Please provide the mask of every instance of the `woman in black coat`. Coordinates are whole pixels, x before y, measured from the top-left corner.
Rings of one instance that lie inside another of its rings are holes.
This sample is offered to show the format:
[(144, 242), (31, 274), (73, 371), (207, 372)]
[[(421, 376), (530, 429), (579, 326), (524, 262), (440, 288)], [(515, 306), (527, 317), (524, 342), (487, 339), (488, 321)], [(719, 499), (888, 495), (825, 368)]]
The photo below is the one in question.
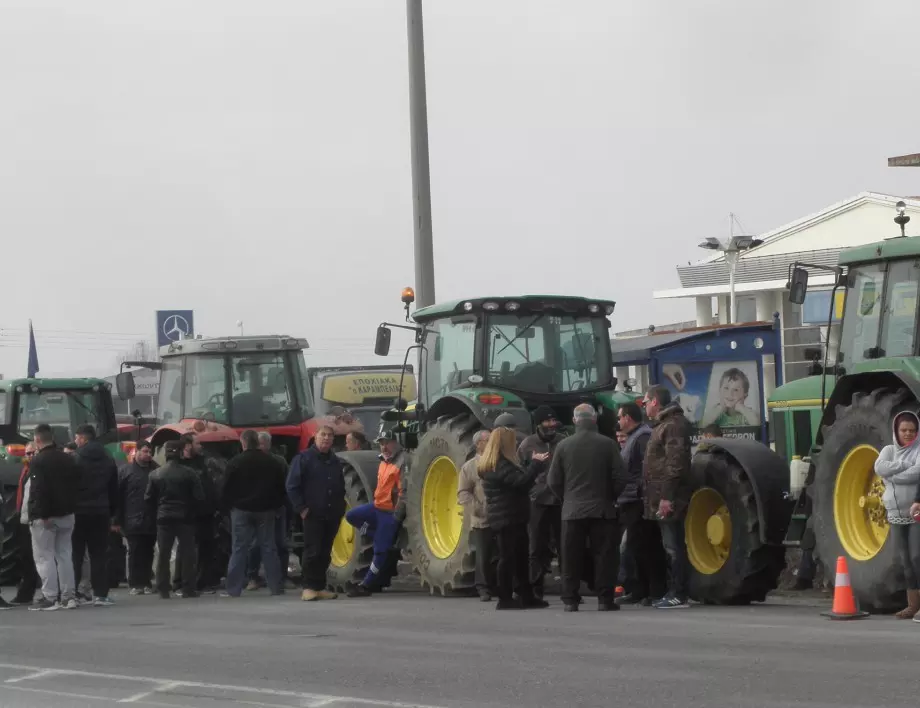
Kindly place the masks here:
[[(548, 607), (548, 603), (535, 597), (529, 578), (528, 534), (527, 530), (530, 508), (530, 490), (545, 458), (537, 454), (526, 472), (521, 468), (517, 452), (517, 441), (513, 431), (505, 426), (493, 430), (477, 466), (486, 499), (486, 508), (489, 525), (496, 535), (499, 555), (497, 578), (499, 600), (496, 606), (497, 610), (543, 608)], [(516, 584), (518, 597), (512, 596)]]

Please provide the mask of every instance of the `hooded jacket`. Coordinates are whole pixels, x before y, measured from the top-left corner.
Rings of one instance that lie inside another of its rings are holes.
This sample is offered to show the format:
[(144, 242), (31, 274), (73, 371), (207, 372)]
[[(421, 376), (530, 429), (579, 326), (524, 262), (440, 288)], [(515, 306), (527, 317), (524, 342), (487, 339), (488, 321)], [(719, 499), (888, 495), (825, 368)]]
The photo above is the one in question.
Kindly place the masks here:
[(903, 446), (898, 442), (896, 426), (906, 416), (911, 417), (920, 430), (920, 418), (910, 411), (896, 415), (892, 424), (892, 434), (893, 444), (884, 447), (875, 463), (875, 471), (884, 482), (883, 503), (886, 509), (889, 522), (900, 523), (913, 523), (910, 513), (910, 508), (918, 491), (920, 480), (920, 434), (910, 446)]
[(142, 534), (156, 535), (155, 515), (150, 509), (145, 500), (145, 496), (151, 473), (159, 467), (152, 460), (146, 467), (134, 462), (125, 465), (118, 471), (118, 498), (116, 518), (118, 524), (126, 535)]
[[(552, 493), (547, 484), (547, 476), (551, 466), (556, 448), (563, 439), (562, 435), (557, 432), (552, 438), (547, 439), (542, 436), (538, 428), (537, 432), (525, 438), (521, 443), (518, 449), (518, 454), (525, 468), (536, 466), (536, 475), (535, 482), (530, 494), (532, 500), (535, 504), (549, 506), (556, 506), (560, 504), (559, 499)], [(533, 455), (539, 453), (549, 453), (550, 457), (546, 460), (541, 462), (532, 459)]]
[(486, 499), (487, 518), (490, 528), (497, 530), (516, 524), (528, 524), (530, 511), (530, 490), (539, 469), (532, 466), (525, 470), (502, 456), (494, 469), (484, 472), (481, 476), (483, 489)]
[(679, 403), (672, 403), (661, 410), (652, 426), (652, 432), (647, 445), (643, 471), (643, 481), (645, 489), (645, 519), (656, 520), (656, 515), (661, 499), (673, 502), (673, 512), (669, 520), (680, 521), (689, 502), (690, 493), (691, 437), (690, 425)]
[(80, 482), (76, 502), (76, 514), (114, 517), (117, 509), (118, 489), (118, 471), (117, 464), (102, 444), (95, 440), (91, 440), (76, 450), (75, 456), (80, 472)]

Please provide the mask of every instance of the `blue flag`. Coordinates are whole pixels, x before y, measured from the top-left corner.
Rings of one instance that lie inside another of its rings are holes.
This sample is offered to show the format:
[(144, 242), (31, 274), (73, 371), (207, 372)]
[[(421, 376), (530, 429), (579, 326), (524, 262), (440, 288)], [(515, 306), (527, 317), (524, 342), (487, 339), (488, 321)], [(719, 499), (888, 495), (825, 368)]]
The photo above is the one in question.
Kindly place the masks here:
[(29, 322), (29, 342), (28, 367), (27, 378), (34, 378), (37, 374), (39, 370), (39, 364), (35, 339), (32, 323), (31, 319)]

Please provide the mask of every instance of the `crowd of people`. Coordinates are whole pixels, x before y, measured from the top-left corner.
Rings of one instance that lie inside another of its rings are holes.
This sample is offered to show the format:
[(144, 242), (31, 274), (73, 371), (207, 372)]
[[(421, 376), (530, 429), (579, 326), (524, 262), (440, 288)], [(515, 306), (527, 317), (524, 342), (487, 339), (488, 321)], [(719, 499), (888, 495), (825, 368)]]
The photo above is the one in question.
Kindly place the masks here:
[[(461, 468), (457, 502), (469, 509), (473, 545), (476, 552), (475, 583), (480, 599), (486, 603), (496, 596), (498, 610), (544, 608), (544, 579), (557, 555), (562, 574), (562, 600), (566, 612), (577, 612), (583, 601), (579, 593), (584, 582), (597, 593), (599, 611), (615, 611), (625, 604), (650, 605), (660, 609), (689, 607), (689, 567), (683, 533), (683, 519), (689, 499), (689, 475), (691, 459), (691, 427), (680, 406), (672, 402), (668, 389), (655, 386), (644, 398), (645, 414), (637, 404), (627, 403), (618, 410), (617, 442), (597, 432), (597, 410), (587, 403), (574, 408), (574, 435), (563, 437), (559, 420), (549, 406), (539, 406), (533, 413), (536, 432), (518, 442), (512, 415), (498, 416), (494, 430), (481, 432), (476, 440), (477, 455)], [(617, 597), (617, 586), (622, 584), (624, 592)]]
[[(335, 537), (343, 520), (373, 542), (373, 559), (364, 578), (346, 587), (348, 597), (366, 597), (387, 587), (396, 572), (396, 540), (406, 512), (405, 495), (407, 456), (391, 432), (377, 437), (380, 454), (376, 488), (371, 502), (346, 510), (344, 464), (334, 450), (335, 426), (321, 423), (312, 445), (290, 462), (272, 452), (270, 434), (247, 429), (240, 437), (242, 451), (221, 468), (191, 433), (164, 445), (164, 465), (154, 463), (150, 443), (138, 442), (133, 458), (119, 469), (89, 425), (79, 428), (72, 446), (55, 446), (51, 428), (39, 424), (28, 447), (16, 504), (22, 513), (16, 535), (23, 561), (22, 577), (12, 604), (0, 599), (0, 609), (28, 603), (35, 610), (73, 609), (81, 605), (112, 606), (108, 566), (111, 532), (122, 533), (127, 549), (127, 577), (130, 593), (189, 598), (216, 591), (232, 599), (261, 584), (260, 568), (271, 595), (281, 595), (289, 585), (287, 535), (288, 517), (298, 521), (303, 533), (302, 600), (309, 601), (336, 599), (326, 582)], [(475, 584), (479, 597), (501, 610), (544, 608), (544, 579), (556, 557), (562, 572), (562, 598), (566, 611), (579, 611), (583, 581), (596, 592), (600, 611), (618, 610), (622, 604), (644, 604), (663, 609), (688, 607), (688, 564), (683, 536), (683, 517), (689, 498), (690, 424), (664, 387), (652, 387), (644, 398), (645, 412), (636, 404), (624, 404), (618, 412), (617, 441), (598, 433), (596, 408), (586, 404), (573, 410), (574, 434), (566, 437), (553, 409), (542, 405), (533, 412), (536, 433), (520, 436), (511, 415), (498, 416), (493, 429), (477, 433), (475, 456), (461, 468), (457, 501), (467, 509), (476, 561)], [(218, 518), (230, 513), (229, 561), (219, 564), (216, 542)], [(348, 450), (368, 449), (366, 437), (352, 432), (345, 443)], [(84, 565), (89, 569), (91, 593), (79, 592)], [(617, 584), (626, 590), (616, 597)]]

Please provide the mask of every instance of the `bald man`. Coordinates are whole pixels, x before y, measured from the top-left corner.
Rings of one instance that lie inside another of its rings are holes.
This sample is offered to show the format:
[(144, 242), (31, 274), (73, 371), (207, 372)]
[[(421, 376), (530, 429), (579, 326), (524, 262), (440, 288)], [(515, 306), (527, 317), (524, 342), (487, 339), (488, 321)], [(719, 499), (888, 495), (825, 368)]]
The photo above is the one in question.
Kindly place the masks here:
[(619, 562), (619, 545), (617, 541), (617, 500), (626, 485), (626, 471), (617, 442), (599, 433), (597, 429), (597, 412), (589, 403), (575, 407), (573, 418), (576, 430), (575, 434), (558, 443), (547, 479), (549, 487), (562, 503), (562, 537), (563, 601), (567, 612), (578, 611), (580, 602), (579, 591), (585, 557), (586, 543), (589, 539), (594, 562), (594, 586), (598, 592), (598, 611), (612, 611), (620, 609), (614, 602), (614, 592)]

